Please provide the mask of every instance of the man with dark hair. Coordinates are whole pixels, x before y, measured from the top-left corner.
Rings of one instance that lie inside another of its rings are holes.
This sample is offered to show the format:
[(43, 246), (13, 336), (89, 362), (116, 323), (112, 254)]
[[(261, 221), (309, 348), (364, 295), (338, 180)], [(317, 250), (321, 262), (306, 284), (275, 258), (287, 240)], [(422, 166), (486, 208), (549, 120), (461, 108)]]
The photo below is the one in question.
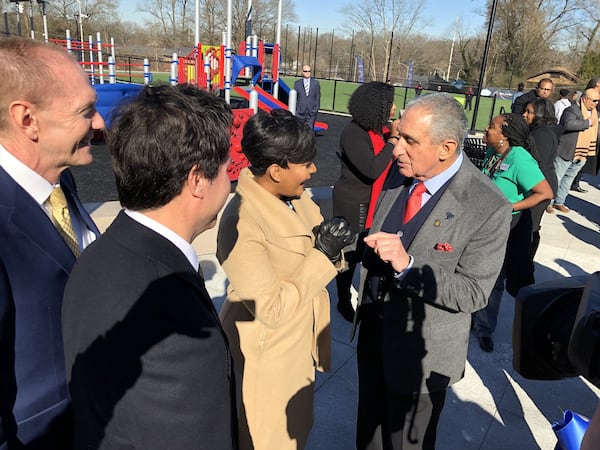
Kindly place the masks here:
[(445, 402), (447, 388), (463, 378), (472, 313), (484, 307), (502, 266), (511, 217), (511, 206), (499, 190), (466, 158), (461, 150), (467, 127), (467, 121), (462, 106), (448, 94), (430, 94), (410, 102), (398, 126), (399, 138), (394, 149), (397, 166), (380, 197), (370, 233), (364, 240), (367, 247), (363, 260), (357, 317), (360, 323), (357, 351), (359, 390), (357, 449), (435, 449), (437, 425)]
[(518, 84), (517, 91), (512, 95), (511, 104), (512, 105), (518, 97), (524, 94), (524, 89), (525, 85), (523, 82), (519, 82)]
[(81, 68), (64, 49), (29, 39), (11, 38), (0, 40), (0, 162), (0, 449), (70, 449), (71, 424), (69, 401), (66, 380), (60, 315), (65, 283), (78, 254), (99, 235), (99, 231), (79, 200), (69, 167), (90, 164), (92, 159), (90, 142), (95, 130), (104, 129), (104, 121), (95, 108), (96, 94)]
[(231, 110), (222, 100), (189, 86), (179, 87), (161, 85), (144, 87), (139, 96), (121, 109), (113, 120), (108, 139), (120, 202), (124, 208), (102, 237), (80, 257), (67, 283), (63, 308), (65, 358), (75, 420), (74, 449), (116, 448), (229, 450), (237, 448), (237, 431), (234, 381), (228, 343), (199, 270), (199, 262), (191, 243), (199, 234), (215, 225), (217, 215), (231, 190), (228, 175)]
[(559, 91), (560, 98), (554, 103), (555, 115), (557, 122), (560, 122), (561, 116), (565, 109), (571, 106), (570, 91), (562, 87)]
[(554, 86), (554, 82), (549, 78), (542, 78), (538, 83), (535, 89), (517, 97), (512, 105), (512, 112), (521, 116), (525, 112), (526, 105), (537, 98), (549, 98), (553, 91)]

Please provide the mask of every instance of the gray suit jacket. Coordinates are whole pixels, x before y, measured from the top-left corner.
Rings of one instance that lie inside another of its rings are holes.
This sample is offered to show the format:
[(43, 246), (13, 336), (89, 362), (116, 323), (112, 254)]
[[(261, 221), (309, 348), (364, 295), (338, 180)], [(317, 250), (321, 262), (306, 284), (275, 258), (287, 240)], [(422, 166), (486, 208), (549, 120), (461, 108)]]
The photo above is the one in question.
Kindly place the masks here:
[[(471, 314), (484, 307), (503, 263), (511, 216), (511, 205), (491, 181), (486, 177), (465, 157), (459, 170), (406, 251), (414, 257), (414, 265), (401, 280), (392, 285), (386, 294), (383, 313), (383, 343), (384, 373), (388, 387), (399, 393), (432, 392), (441, 390), (462, 379), (467, 352)], [(399, 195), (406, 186), (402, 185), (382, 192), (370, 233), (379, 231)], [(363, 289), (367, 272), (364, 266), (361, 271), (361, 285), (359, 300), (363, 298)], [(452, 251), (440, 251), (435, 248), (438, 243), (449, 243)]]

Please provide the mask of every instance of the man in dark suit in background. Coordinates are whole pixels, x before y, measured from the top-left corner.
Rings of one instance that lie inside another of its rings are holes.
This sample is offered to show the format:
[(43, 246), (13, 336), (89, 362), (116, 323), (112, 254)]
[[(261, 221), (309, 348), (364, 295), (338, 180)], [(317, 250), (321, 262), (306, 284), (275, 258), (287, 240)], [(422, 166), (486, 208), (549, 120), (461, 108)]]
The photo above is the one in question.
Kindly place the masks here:
[(357, 449), (435, 449), (437, 424), (445, 401), (447, 387), (463, 378), (472, 312), (483, 308), (501, 269), (511, 217), (511, 206), (497, 188), (467, 158), (461, 150), (467, 127), (466, 117), (460, 104), (447, 94), (433, 94), (420, 97), (409, 104), (399, 125), (399, 140), (394, 149), (398, 169), (380, 197), (370, 234), (364, 239), (367, 246), (363, 260), (357, 317), (360, 323), (357, 353), (359, 380), (359, 397), (357, 435)]
[(228, 173), (232, 111), (224, 101), (194, 87), (160, 85), (144, 88), (136, 98), (122, 108), (112, 121), (108, 139), (120, 202), (124, 208), (101, 238), (85, 251), (74, 267), (66, 287), (63, 308), (63, 327), (67, 372), (74, 413), (74, 448), (79, 449), (186, 449), (229, 450), (237, 448), (235, 392), (232, 365), (227, 341), (199, 270), (199, 262), (191, 243), (199, 234), (215, 226), (217, 214), (223, 206), (230, 191)]
[(512, 112), (521, 115), (523, 114), (528, 103), (529, 103), (537, 98), (544, 98), (549, 99), (552, 94), (554, 86), (554, 82), (549, 78), (542, 78), (538, 83), (535, 90), (534, 88), (528, 92), (517, 97), (512, 104), (511, 108)]
[(100, 234), (78, 198), (69, 167), (89, 164), (92, 160), (90, 142), (95, 131), (104, 128), (104, 122), (95, 109), (96, 95), (80, 66), (63, 49), (28, 39), (11, 38), (0, 40), (0, 193), (0, 449), (61, 449), (70, 448), (71, 424), (70, 405), (66, 382), (60, 314), (65, 283), (78, 254)]
[(303, 78), (296, 81), (294, 85), (294, 88), (297, 92), (296, 116), (309, 125), (311, 129), (314, 129), (314, 125), (320, 105), (320, 86), (318, 81), (312, 77), (311, 67), (308, 65), (304, 65), (302, 70), (303, 74)]

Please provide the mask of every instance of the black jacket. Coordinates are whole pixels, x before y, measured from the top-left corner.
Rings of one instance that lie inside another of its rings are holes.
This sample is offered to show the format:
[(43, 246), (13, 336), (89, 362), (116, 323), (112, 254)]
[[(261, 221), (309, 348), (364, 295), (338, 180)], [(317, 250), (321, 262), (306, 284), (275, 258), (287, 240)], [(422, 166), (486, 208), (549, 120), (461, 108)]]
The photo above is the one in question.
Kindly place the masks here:
[(63, 308), (63, 329), (67, 373), (75, 420), (74, 449), (185, 449), (230, 450), (236, 448), (237, 433), (232, 365), (227, 340), (222, 330), (219, 319), (202, 279), (179, 249), (168, 240), (121, 212), (103, 236), (83, 252), (75, 265), (66, 287)]

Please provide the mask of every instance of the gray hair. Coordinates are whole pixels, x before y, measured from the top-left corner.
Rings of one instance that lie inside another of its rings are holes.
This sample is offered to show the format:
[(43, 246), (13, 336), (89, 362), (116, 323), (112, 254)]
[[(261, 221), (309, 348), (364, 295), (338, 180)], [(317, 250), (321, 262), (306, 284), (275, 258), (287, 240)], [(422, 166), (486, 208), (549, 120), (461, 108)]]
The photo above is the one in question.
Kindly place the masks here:
[(468, 128), (466, 115), (462, 106), (450, 95), (446, 93), (436, 93), (419, 97), (409, 102), (405, 111), (415, 108), (422, 109), (432, 116), (429, 132), (432, 143), (438, 144), (447, 139), (451, 139), (456, 141), (458, 145), (458, 150), (462, 149), (464, 140), (467, 135)]

